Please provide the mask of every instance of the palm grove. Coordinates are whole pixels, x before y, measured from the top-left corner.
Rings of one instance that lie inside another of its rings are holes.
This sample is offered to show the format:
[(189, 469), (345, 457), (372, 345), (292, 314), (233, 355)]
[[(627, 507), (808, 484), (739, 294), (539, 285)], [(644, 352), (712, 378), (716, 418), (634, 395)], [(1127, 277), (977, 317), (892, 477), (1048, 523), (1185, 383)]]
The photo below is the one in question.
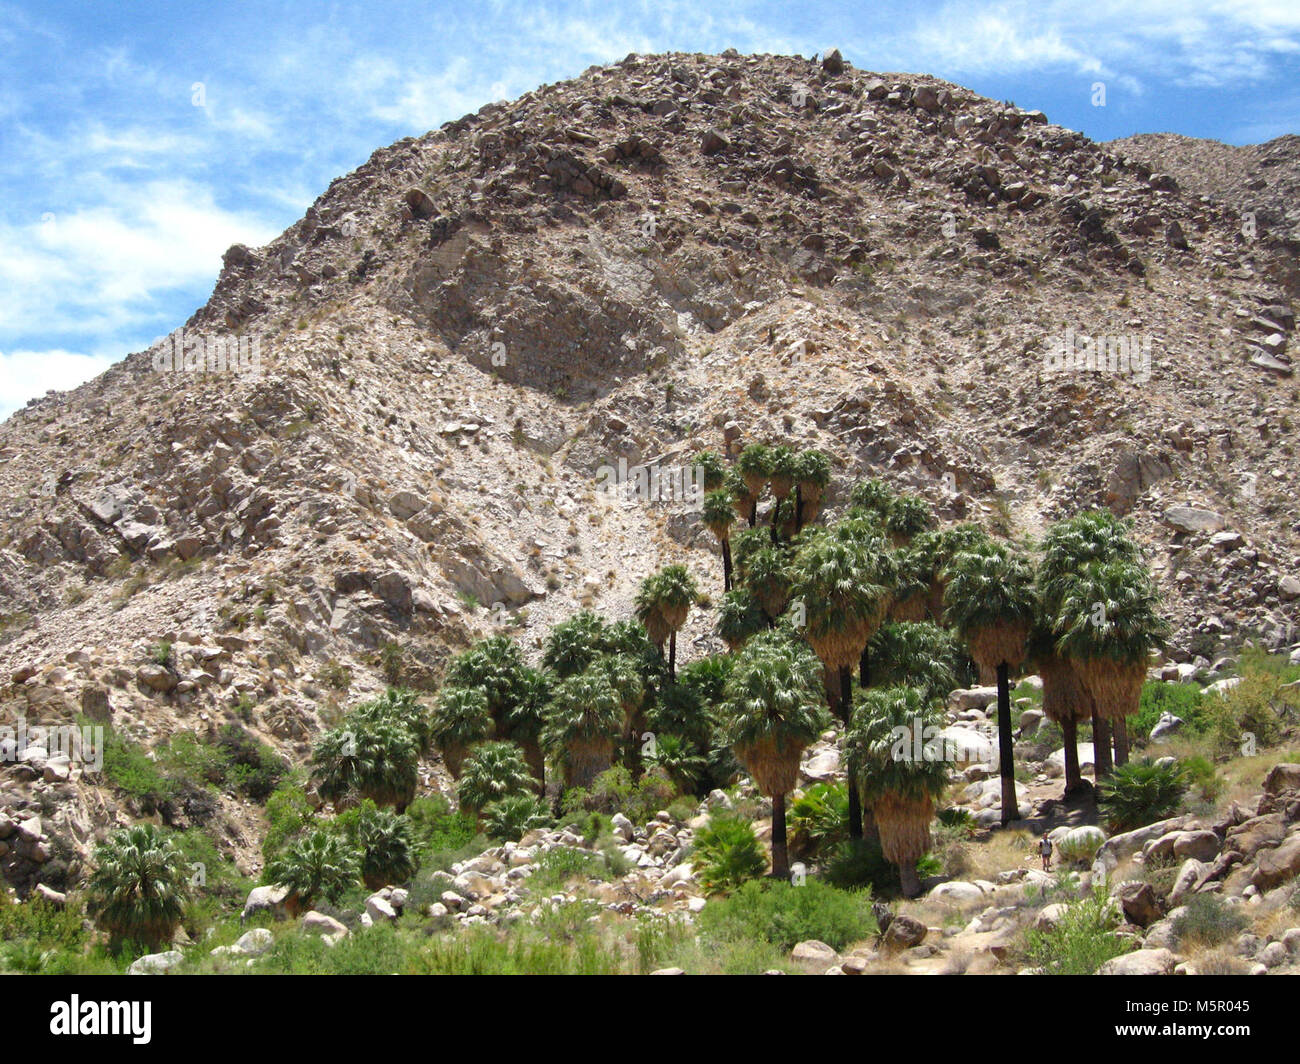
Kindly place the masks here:
[[(1136, 714), (1150, 656), (1166, 633), (1153, 584), (1127, 523), (1102, 510), (1055, 523), (1037, 545), (1000, 542), (972, 523), (939, 528), (926, 501), (869, 479), (856, 483), (835, 521), (818, 524), (830, 479), (831, 461), (820, 451), (753, 444), (730, 463), (710, 451), (695, 456), (706, 488), (701, 520), (718, 543), (722, 591), (713, 628), (728, 650), (680, 665), (676, 640), (692, 609), (711, 601), (685, 566), (671, 564), (643, 580), (631, 619), (610, 621), (584, 609), (551, 628), (536, 666), (507, 635), (483, 639), (452, 660), (431, 708), (401, 688), (357, 706), (314, 746), (311, 768), (317, 796), (334, 807), (334, 824), (306, 814), (265, 870), (265, 881), (289, 887), (292, 909), (338, 896), (357, 883), (399, 882), (416, 868), (409, 816), (422, 758), (436, 750), (455, 781), (458, 805), (490, 839), (513, 840), (582, 804), (612, 771), (662, 802), (706, 794), (747, 774), (771, 803), (771, 876), (790, 875), (787, 806), (805, 749), (833, 727), (848, 781), (843, 828), (849, 845), (874, 845), (894, 867), (905, 895), (920, 893), (917, 863), (931, 848), (931, 827), (950, 781), (942, 743), (899, 743), (899, 735), (934, 734), (944, 726), (946, 695), (978, 676), (996, 684), (1003, 824), (1017, 818), (1010, 694), (1013, 675), (1034, 670), (1043, 680), (1043, 710), (1064, 735), (1066, 796), (1086, 790), (1077, 749), (1080, 726), (1091, 728), (1098, 779), (1128, 760), (1127, 718)], [(179, 922), (185, 867), (156, 828), (121, 831), (101, 846), (90, 891), (103, 928), (163, 943)]]

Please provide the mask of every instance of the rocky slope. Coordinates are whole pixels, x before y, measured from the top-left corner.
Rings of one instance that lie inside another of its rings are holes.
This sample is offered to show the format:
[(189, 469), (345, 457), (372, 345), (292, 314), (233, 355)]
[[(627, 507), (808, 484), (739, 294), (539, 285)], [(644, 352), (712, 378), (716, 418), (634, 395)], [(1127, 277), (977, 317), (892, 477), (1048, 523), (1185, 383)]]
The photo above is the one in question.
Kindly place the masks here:
[[(582, 605), (625, 616), (639, 580), (664, 563), (686, 561), (716, 596), (722, 579), (711, 538), (683, 504), (611, 499), (598, 491), (602, 463), (681, 465), (696, 450), (778, 439), (832, 453), (838, 490), (867, 472), (929, 497), (945, 519), (974, 518), (1021, 537), (1078, 508), (1103, 504), (1135, 517), (1177, 624), (1172, 658), (1212, 657), (1221, 641), (1258, 633), (1275, 647), (1294, 642), (1300, 576), (1291, 338), (1296, 250), (1274, 231), (1246, 239), (1238, 206), (1019, 109), (925, 76), (869, 75), (840, 60), (725, 54), (633, 57), (393, 144), (332, 185), (298, 222), (264, 249), (230, 248), (211, 300), (163, 344), (131, 356), (79, 390), (37, 399), (0, 426), (0, 721), (69, 723), (82, 712), (146, 743), (238, 719), (296, 761), (343, 704), (382, 686), (380, 651), (400, 645), (407, 684), (433, 686), (448, 655), (490, 629), (513, 631), (533, 653), (549, 625)], [(70, 869), (94, 836), (130, 813), (77, 765), (16, 765), (0, 776), (0, 810), (41, 811)], [(1056, 372), (1058, 344), (1071, 337), (1130, 337), (1151, 356), (1133, 372)], [(217, 813), (240, 863), (256, 868), (256, 811), (230, 795)], [(686, 658), (716, 647), (708, 611), (696, 610), (680, 644)], [(253, 356), (199, 373), (175, 354), (215, 354), (223, 343)], [(9, 851), (7, 875), (30, 883), (42, 862)]]

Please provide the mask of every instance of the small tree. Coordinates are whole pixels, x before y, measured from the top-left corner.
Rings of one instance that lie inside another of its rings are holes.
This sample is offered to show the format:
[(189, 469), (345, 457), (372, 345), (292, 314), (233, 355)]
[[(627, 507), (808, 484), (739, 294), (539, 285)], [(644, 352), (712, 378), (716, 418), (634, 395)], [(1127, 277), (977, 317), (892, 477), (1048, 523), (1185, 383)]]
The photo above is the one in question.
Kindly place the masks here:
[(320, 897), (335, 903), (357, 883), (360, 873), (360, 859), (341, 835), (317, 827), (295, 840), (276, 858), (267, 864), (263, 875), (264, 882), (289, 888), (289, 897), (285, 900), (290, 908), (297, 911), (311, 908)]
[(464, 769), (457, 786), (457, 796), (461, 810), (478, 815), (491, 803), (505, 797), (524, 794), (532, 794), (534, 781), (520, 748), (512, 742), (494, 741), (478, 745), (465, 760)]
[(481, 689), (447, 686), (442, 689), (435, 703), (432, 719), (432, 735), (441, 752), (448, 770), (454, 779), (459, 779), (464, 758), (471, 747), (492, 737), (494, 725), (486, 696)]

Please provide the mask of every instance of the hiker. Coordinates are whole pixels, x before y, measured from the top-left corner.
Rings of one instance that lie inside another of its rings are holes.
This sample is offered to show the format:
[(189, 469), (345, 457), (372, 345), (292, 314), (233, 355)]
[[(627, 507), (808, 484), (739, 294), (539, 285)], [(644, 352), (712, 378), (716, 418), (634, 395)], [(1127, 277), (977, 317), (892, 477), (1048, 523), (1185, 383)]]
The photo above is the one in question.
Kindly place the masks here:
[(1051, 860), (1053, 849), (1053, 845), (1049, 838), (1047, 833), (1044, 833), (1040, 841), (1039, 847), (1039, 851), (1042, 858), (1043, 872), (1051, 872)]

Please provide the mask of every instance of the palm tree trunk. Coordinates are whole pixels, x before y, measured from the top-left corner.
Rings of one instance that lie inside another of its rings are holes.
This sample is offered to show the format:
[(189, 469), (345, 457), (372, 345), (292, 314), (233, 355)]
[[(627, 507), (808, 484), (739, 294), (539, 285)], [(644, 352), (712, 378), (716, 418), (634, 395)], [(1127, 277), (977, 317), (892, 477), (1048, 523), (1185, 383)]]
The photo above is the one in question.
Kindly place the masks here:
[(732, 562), (729, 539), (724, 539), (721, 544), (724, 573), (724, 592), (730, 591), (733, 585), (732, 576)]
[(859, 666), (859, 683), (865, 690), (870, 684), (870, 667), (869, 648), (864, 646), (860, 657)]
[[(848, 779), (848, 831), (850, 839), (862, 839), (864, 834), (862, 805), (857, 784), (857, 767), (854, 759), (850, 758), (846, 764)], [(847, 730), (852, 716), (851, 686), (852, 680), (850, 666), (843, 666), (838, 669), (840, 686), (838, 705), (838, 715)]]
[(1094, 711), (1093, 718), (1093, 740), (1095, 777), (1098, 781), (1111, 775), (1113, 765), (1111, 747), (1111, 728), (1109, 722), (1102, 716)]
[(756, 527), (758, 498), (756, 496), (751, 503), (748, 521), (749, 527), (752, 528)]
[(788, 853), (786, 821), (785, 794), (773, 795), (771, 847), (772, 853), (772, 878), (788, 880), (790, 875)]
[(545, 794), (545, 753), (536, 739), (525, 739), (521, 744), (526, 762), (536, 781), (537, 790), (539, 794)]
[(905, 897), (910, 898), (920, 897), (921, 889), (914, 862), (903, 861), (898, 866), (902, 890)]
[(795, 534), (797, 535), (801, 532), (803, 525), (803, 504), (801, 486), (796, 485), (795, 490)]
[(675, 681), (676, 632), (675, 629), (670, 632), (669, 643), (669, 665), (670, 679)]
[[(872, 807), (868, 806), (863, 808), (862, 812), (863, 830), (863, 839), (879, 843), (880, 838), (879, 827)], [(852, 785), (856, 791), (856, 786), (851, 784)]]
[(1114, 762), (1116, 766), (1122, 766), (1128, 763), (1130, 750), (1129, 739), (1127, 728), (1127, 719), (1122, 716), (1115, 719), (1113, 723), (1114, 755)]
[(1013, 820), (1020, 820), (1016, 797), (1014, 770), (1014, 750), (1011, 728), (1009, 674), (1009, 667), (1005, 661), (997, 665), (998, 707), (998, 721), (1001, 783), (1001, 822), (1004, 826)]
[(1060, 723), (1064, 739), (1065, 777), (1065, 786), (1064, 795), (1068, 796), (1080, 788), (1082, 781), (1079, 761), (1077, 741), (1077, 720), (1071, 715)]

